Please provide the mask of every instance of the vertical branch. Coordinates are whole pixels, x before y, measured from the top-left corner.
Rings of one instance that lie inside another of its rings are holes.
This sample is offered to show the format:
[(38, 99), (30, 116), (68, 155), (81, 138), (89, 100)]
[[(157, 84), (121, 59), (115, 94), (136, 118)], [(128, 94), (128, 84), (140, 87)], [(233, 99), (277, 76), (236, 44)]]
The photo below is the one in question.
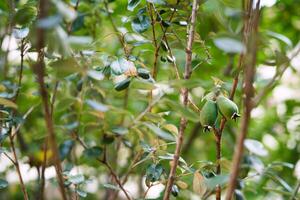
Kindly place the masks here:
[[(244, 72), (244, 92), (243, 90), (245, 96), (243, 104), (244, 104), (244, 110), (241, 125), (240, 132), (235, 148), (235, 152), (233, 158), (232, 168), (228, 187), (226, 196), (226, 200), (232, 199), (232, 196), (235, 189), (236, 183), (237, 178), (239, 170), (244, 147), (244, 141), (248, 132), (251, 111), (253, 107), (252, 103), (253, 91), (253, 81), (255, 73), (256, 56), (257, 48), (257, 36), (259, 17), (260, 13), (259, 9), (260, 5), (260, 0), (258, 0), (257, 4), (252, 16), (250, 16), (251, 20), (251, 24), (250, 31), (250, 39), (247, 43), (247, 52), (245, 65)], [(252, 7), (252, 4), (249, 5)]]
[(14, 142), (14, 138), (12, 133), (14, 133), (14, 127), (13, 129), (12, 127), (11, 132), (9, 136), (11, 149), (12, 149), (13, 159), (13, 163), (16, 169), (20, 183), (21, 189), (23, 193), (24, 197), (25, 200), (26, 200), (30, 199), (28, 198), (28, 194), (23, 180), (19, 165), (19, 162), (17, 156), (15, 147)]
[[(214, 128), (214, 132), (216, 143), (216, 174), (219, 175), (221, 174), (221, 155), (222, 157), (221, 152), (222, 154), (221, 149), (221, 140), (222, 136), (221, 132), (217, 129)], [(221, 198), (221, 187), (222, 186), (218, 185), (216, 187), (215, 193), (216, 191), (216, 200), (220, 200)]]
[[(43, 105), (44, 115), (48, 136), (50, 147), (53, 154), (57, 176), (58, 181), (61, 194), (63, 200), (67, 200), (66, 192), (65, 191), (61, 165), (59, 155), (53, 123), (53, 121), (48, 100), (48, 93), (46, 89), (44, 78), (45, 73), (44, 54), (43, 50), (45, 43), (45, 31), (41, 28), (37, 28), (37, 44), (38, 58), (37, 62), (34, 66), (34, 71), (37, 76), (37, 80), (39, 85), (39, 90)], [(49, 4), (48, 0), (40, 0), (39, 5), (39, 14), (38, 18), (41, 19), (47, 17), (48, 7), (49, 9)]]
[[(172, 162), (170, 171), (165, 191), (163, 199), (165, 200), (169, 200), (170, 196), (170, 194), (175, 178), (176, 170), (181, 151), (181, 149), (183, 141), (183, 136), (187, 123), (187, 119), (183, 117), (182, 116), (180, 123), (179, 133), (177, 138), (176, 147), (173, 160)], [(193, 0), (191, 19), (188, 38), (187, 42), (186, 53), (186, 59), (184, 77), (186, 80), (190, 78), (192, 71), (191, 67), (192, 55), (192, 47), (194, 39), (195, 28), (196, 18), (198, 6), (198, 0)], [(183, 105), (187, 107), (188, 101), (188, 89), (186, 88), (182, 88), (181, 93), (181, 95), (183, 99)]]

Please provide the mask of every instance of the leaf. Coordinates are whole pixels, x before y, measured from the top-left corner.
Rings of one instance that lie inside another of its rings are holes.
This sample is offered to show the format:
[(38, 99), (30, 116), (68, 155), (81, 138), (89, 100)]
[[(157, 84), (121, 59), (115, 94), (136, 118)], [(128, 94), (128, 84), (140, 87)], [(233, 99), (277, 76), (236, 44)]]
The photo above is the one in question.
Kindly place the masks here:
[(165, 1), (163, 0), (147, 0), (147, 2), (155, 4), (161, 5), (165, 4)]
[(135, 68), (135, 66), (133, 62), (125, 59), (123, 58), (118, 58), (118, 59), (112, 62), (110, 66), (112, 74), (117, 75), (121, 75), (127, 71), (132, 68)]
[(120, 188), (114, 185), (110, 184), (103, 184), (103, 187), (114, 190), (120, 190)]
[(3, 98), (0, 97), (0, 105), (4, 105), (4, 106), (13, 108), (17, 109), (17, 105), (13, 102), (7, 99)]
[[(157, 156), (161, 159), (166, 160), (173, 160), (174, 158), (174, 154), (168, 153), (165, 155)], [(186, 161), (181, 157), (179, 157), (179, 162), (184, 163), (182, 164), (187, 165)]]
[(26, 4), (24, 6), (17, 11), (14, 17), (15, 22), (18, 24), (23, 25), (27, 25), (31, 23), (35, 18), (37, 14), (37, 8), (33, 6)]
[(214, 44), (220, 49), (227, 53), (241, 53), (245, 52), (246, 49), (243, 43), (236, 39), (227, 37), (219, 37), (214, 39)]
[(142, 80), (134, 79), (131, 84), (131, 88), (134, 89), (148, 90), (152, 90), (156, 88), (155, 87), (153, 83), (149, 82), (150, 81)]
[(73, 58), (68, 58), (66, 59), (60, 59), (49, 64), (50, 67), (52, 67), (56, 74), (56, 76), (62, 78), (71, 74), (74, 73), (82, 71), (81, 67), (80, 69), (75, 59)]
[(245, 200), (245, 198), (243, 192), (241, 190), (235, 189), (234, 194), (236, 200)]
[(127, 128), (123, 127), (119, 127), (121, 126), (117, 127), (114, 127), (112, 130), (112, 132), (118, 135), (126, 135), (129, 131)]
[(213, 189), (218, 185), (222, 186), (223, 185), (227, 183), (229, 179), (229, 175), (219, 175), (215, 176), (211, 178), (206, 179), (205, 182), (207, 187), (212, 190)]
[(207, 189), (207, 188), (204, 181), (205, 181), (205, 178), (198, 172), (200, 171), (196, 171), (194, 174), (193, 183), (193, 191), (198, 194), (198, 195), (203, 196)]
[(146, 179), (151, 182), (155, 182), (159, 180), (164, 170), (161, 164), (151, 164), (151, 165), (147, 167), (146, 172)]
[(250, 139), (246, 139), (244, 142), (245, 147), (252, 153), (257, 155), (260, 156), (267, 156), (268, 154), (268, 152), (264, 147), (262, 143), (256, 140)]
[(27, 36), (29, 32), (29, 28), (26, 27), (21, 29), (14, 28), (12, 33), (15, 38), (18, 39), (22, 39), (26, 37), (27, 37)]
[(87, 192), (84, 191), (79, 189), (76, 189), (76, 193), (80, 196), (84, 198), (87, 197)]
[(134, 31), (138, 33), (142, 33), (146, 31), (150, 26), (151, 25), (149, 17), (145, 15), (140, 15), (138, 16), (132, 20), (131, 26)]
[(83, 183), (85, 179), (83, 175), (81, 174), (77, 174), (79, 175), (70, 176), (68, 177), (68, 181), (74, 184), (78, 184)]
[(163, 126), (163, 128), (176, 135), (178, 135), (178, 129), (175, 125), (171, 124), (167, 124)]
[(104, 76), (100, 71), (92, 70), (88, 70), (87, 75), (91, 78), (99, 81), (102, 80), (103, 80)]
[(128, 3), (127, 8), (129, 11), (133, 11), (134, 10), (136, 6), (138, 6), (141, 1), (142, 0), (128, 0)]
[(168, 104), (171, 108), (173, 110), (178, 114), (180, 115), (178, 116), (183, 116), (187, 118), (189, 120), (193, 122), (198, 122), (199, 120), (199, 115), (195, 112), (189, 108), (185, 107), (181, 104), (171, 100), (166, 99), (165, 102), (166, 100), (167, 106)]
[(101, 103), (97, 102), (93, 100), (86, 100), (86, 102), (89, 106), (97, 111), (101, 112), (105, 112), (109, 110), (109, 108), (105, 105)]
[(274, 32), (270, 31), (266, 31), (267, 35), (268, 35), (281, 41), (288, 45), (290, 47), (292, 47), (292, 42), (289, 38), (284, 35)]
[(63, 142), (59, 147), (59, 151), (60, 159), (63, 160), (69, 155), (74, 145), (74, 141), (72, 140), (67, 140)]
[(0, 179), (0, 189), (3, 189), (7, 187), (8, 186), (8, 182), (6, 180), (2, 179)]
[(158, 127), (151, 123), (142, 123), (146, 126), (158, 136), (162, 138), (163, 139), (170, 141), (175, 141), (175, 139), (172, 135), (165, 131), (164, 131)]
[(88, 158), (94, 158), (92, 159), (99, 158), (101, 156), (103, 151), (101, 147), (95, 146), (84, 150), (83, 153), (83, 155), (87, 157)]

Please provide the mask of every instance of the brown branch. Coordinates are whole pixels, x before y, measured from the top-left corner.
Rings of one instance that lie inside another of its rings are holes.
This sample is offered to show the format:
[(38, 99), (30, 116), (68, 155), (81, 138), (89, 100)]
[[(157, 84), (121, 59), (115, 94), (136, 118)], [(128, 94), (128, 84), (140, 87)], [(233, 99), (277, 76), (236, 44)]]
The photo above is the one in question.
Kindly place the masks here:
[[(170, 171), (165, 191), (163, 199), (165, 200), (169, 200), (172, 186), (175, 179), (176, 170), (181, 151), (181, 149), (183, 141), (183, 137), (185, 129), (187, 124), (187, 120), (183, 117), (181, 119), (178, 137), (177, 138), (176, 147), (173, 160), (172, 162)], [(198, 6), (198, 0), (194, 0), (193, 2), (191, 18), (189, 33), (187, 42), (186, 53), (186, 59), (185, 68), (184, 79), (189, 79), (191, 75), (192, 71), (191, 67), (192, 55), (192, 45), (193, 45), (195, 29), (197, 12)], [(182, 98), (183, 96), (183, 105), (187, 107), (188, 101), (188, 89), (186, 88), (182, 88), (181, 93)]]
[[(39, 85), (39, 90), (43, 105), (44, 115), (47, 131), (50, 147), (52, 151), (54, 160), (57, 177), (60, 190), (63, 200), (67, 200), (67, 196), (65, 191), (61, 165), (59, 155), (54, 128), (53, 121), (49, 104), (48, 99), (48, 93), (45, 84), (44, 78), (45, 72), (44, 53), (43, 49), (45, 44), (45, 31), (41, 28), (37, 28), (37, 42), (38, 60), (33, 69), (37, 76), (37, 80)], [(39, 14), (38, 18), (41, 19), (47, 17), (49, 6), (49, 0), (40, 0), (39, 5)]]
[(12, 148), (13, 158), (13, 163), (16, 169), (20, 183), (21, 189), (23, 193), (24, 197), (25, 200), (26, 200), (30, 199), (28, 198), (28, 194), (24, 183), (20, 169), (19, 162), (17, 156), (15, 147), (14, 143), (14, 139), (12, 133), (14, 132), (14, 128), (11, 129), (11, 134), (9, 135), (11, 150)]
[[(121, 181), (114, 170), (112, 168), (108, 162), (107, 163), (106, 156), (106, 151), (104, 151), (104, 157), (103, 159), (97, 158), (96, 160), (105, 165), (107, 169), (108, 169), (110, 174), (111, 174), (115, 181), (118, 185), (120, 188), (124, 193), (127, 199), (130, 200), (132, 199), (129, 195), (128, 193), (123, 186), (122, 182)], [(74, 136), (76, 141), (78, 141), (81, 146), (85, 149), (88, 149), (88, 147), (82, 140), (79, 136), (77, 132), (73, 132), (73, 136)]]
[[(250, 31), (250, 39), (247, 43), (247, 50), (245, 66), (244, 71), (244, 92), (243, 90), (245, 96), (243, 104), (244, 106), (244, 110), (241, 125), (240, 132), (235, 148), (235, 152), (233, 158), (232, 168), (226, 196), (226, 200), (232, 199), (232, 196), (236, 186), (236, 182), (239, 170), (244, 147), (244, 141), (248, 132), (251, 111), (253, 107), (252, 101), (253, 93), (253, 81), (255, 73), (256, 58), (257, 48), (257, 35), (260, 12), (259, 10), (260, 4), (260, 0), (257, 1), (256, 7), (253, 13), (254, 14), (250, 16), (251, 22), (252, 27), (248, 27)], [(250, 3), (251, 8), (252, 7), (252, 3)]]

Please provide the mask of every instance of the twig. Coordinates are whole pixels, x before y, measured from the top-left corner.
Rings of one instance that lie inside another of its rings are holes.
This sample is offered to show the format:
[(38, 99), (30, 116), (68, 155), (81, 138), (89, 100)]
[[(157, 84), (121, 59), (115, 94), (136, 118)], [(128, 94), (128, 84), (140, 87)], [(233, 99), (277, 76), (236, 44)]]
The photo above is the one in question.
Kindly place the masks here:
[[(245, 64), (244, 73), (244, 92), (245, 96), (244, 103), (244, 110), (242, 119), (240, 132), (235, 148), (235, 152), (233, 158), (232, 168), (226, 196), (226, 200), (231, 200), (236, 184), (237, 176), (238, 176), (239, 168), (242, 156), (244, 147), (244, 141), (246, 137), (248, 130), (250, 120), (250, 116), (252, 108), (253, 86), (253, 81), (255, 73), (256, 56), (257, 48), (257, 35), (258, 27), (260, 12), (259, 8), (260, 6), (260, 0), (258, 0), (257, 4), (252, 16), (250, 16), (252, 24), (252, 27), (247, 27), (251, 29), (250, 33), (251, 41), (247, 42), (247, 53), (246, 57), (247, 61)], [(250, 2), (250, 6), (252, 5)]]
[(300, 186), (300, 180), (298, 180), (298, 182), (295, 188), (294, 189), (294, 190), (290, 199), (291, 200), (297, 200), (297, 196)]
[[(96, 159), (96, 160), (105, 165), (114, 179), (116, 183), (117, 183), (120, 188), (124, 193), (127, 199), (130, 200), (132, 199), (129, 195), (128, 193), (123, 186), (123, 185), (120, 180), (119, 178), (107, 161), (106, 158), (106, 151), (104, 151), (104, 158), (103, 160), (99, 158)], [(77, 133), (78, 132), (73, 132), (73, 134), (75, 137), (76, 141), (78, 141), (81, 146), (85, 149), (88, 149), (88, 147), (81, 139)]]
[(14, 162), (13, 163), (16, 169), (20, 183), (21, 189), (23, 193), (24, 197), (25, 200), (26, 200), (30, 199), (28, 198), (28, 194), (23, 180), (19, 165), (19, 162), (17, 156), (15, 147), (14, 143), (14, 139), (12, 134), (14, 131), (14, 127), (12, 127), (11, 130), (11, 134), (9, 136), (10, 141), (10, 145), (12, 150)]
[[(54, 129), (52, 115), (51, 117), (51, 112), (48, 100), (48, 92), (47, 92), (44, 80), (45, 71), (44, 54), (43, 50), (45, 43), (45, 31), (41, 28), (37, 28), (37, 44), (38, 58), (38, 62), (34, 66), (34, 71), (37, 76), (37, 80), (39, 85), (39, 89), (42, 100), (44, 112), (44, 116), (47, 129), (48, 137), (54, 160), (56, 172), (60, 190), (63, 200), (67, 200), (67, 196), (65, 191), (61, 165), (59, 155)], [(49, 6), (49, 0), (40, 0), (39, 5), (39, 14), (38, 18), (41, 19), (47, 17), (48, 10)]]
[[(165, 200), (169, 200), (172, 186), (175, 179), (176, 169), (177, 167), (183, 141), (183, 137), (185, 129), (187, 124), (187, 120), (183, 117), (182, 116), (180, 124), (179, 133), (177, 139), (176, 147), (173, 160), (172, 162), (170, 171), (163, 199)], [(192, 71), (191, 67), (192, 55), (192, 47), (194, 39), (195, 28), (196, 22), (196, 18), (198, 6), (198, 0), (193, 0), (191, 19), (189, 33), (187, 42), (186, 53), (186, 59), (185, 68), (184, 79), (189, 79), (191, 75)], [(188, 101), (188, 89), (186, 88), (182, 88), (181, 93), (182, 98), (183, 96), (183, 105), (187, 107)]]

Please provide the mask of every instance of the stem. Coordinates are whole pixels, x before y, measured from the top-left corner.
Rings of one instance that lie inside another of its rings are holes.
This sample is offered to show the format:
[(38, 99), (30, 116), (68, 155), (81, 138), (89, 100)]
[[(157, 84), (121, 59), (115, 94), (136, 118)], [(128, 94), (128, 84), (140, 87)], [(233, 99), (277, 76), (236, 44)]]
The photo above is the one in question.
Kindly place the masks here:
[(298, 180), (298, 182), (296, 186), (290, 199), (291, 200), (297, 200), (297, 196), (300, 186), (300, 180)]
[[(59, 155), (54, 128), (53, 121), (49, 104), (48, 99), (48, 93), (45, 85), (44, 78), (45, 72), (44, 53), (43, 49), (45, 44), (45, 33), (44, 29), (38, 28), (37, 31), (37, 44), (38, 58), (38, 62), (34, 66), (34, 71), (37, 76), (37, 80), (39, 85), (40, 97), (41, 95), (43, 105), (44, 115), (48, 136), (49, 141), (51, 150), (52, 150), (55, 166), (58, 181), (61, 194), (63, 200), (67, 200), (67, 198), (64, 186), (64, 182), (62, 174), (62, 170)], [(41, 19), (45, 18), (47, 15), (49, 4), (48, 0), (40, 0), (39, 7), (39, 14), (38, 18)]]
[(237, 142), (235, 148), (235, 152), (233, 158), (232, 168), (229, 182), (226, 196), (226, 200), (232, 199), (232, 196), (235, 189), (237, 178), (239, 172), (240, 164), (243, 152), (244, 146), (244, 141), (248, 132), (251, 111), (253, 107), (252, 103), (253, 89), (253, 81), (255, 73), (256, 58), (257, 46), (257, 38), (258, 24), (260, 13), (259, 9), (260, 1), (259, 0), (256, 5), (253, 15), (250, 16), (252, 27), (247, 27), (251, 30), (250, 35), (251, 40), (247, 41), (247, 53), (246, 57), (247, 61), (245, 64), (244, 75), (244, 93), (245, 97), (244, 102), (244, 110), (243, 114), (241, 127)]
[[(95, 159), (106, 166), (109, 171), (110, 175), (111, 174), (115, 181), (123, 192), (124, 192), (125, 195), (128, 200), (132, 200), (132, 199), (129, 195), (128, 193), (123, 186), (122, 182), (121, 181), (115, 172), (107, 161), (106, 158), (106, 151), (104, 151), (104, 159), (102, 160), (99, 158)], [(84, 149), (88, 149), (88, 146), (82, 141), (77, 132), (73, 132), (75, 138)]]
[[(183, 137), (185, 129), (187, 124), (187, 120), (183, 117), (181, 119), (178, 137), (177, 138), (176, 147), (173, 160), (171, 165), (171, 169), (169, 175), (165, 191), (163, 199), (165, 200), (169, 200), (172, 186), (175, 179), (176, 170), (181, 151), (181, 147), (183, 142)], [(191, 21), (188, 38), (187, 42), (186, 53), (186, 59), (185, 68), (184, 79), (187, 79), (186, 80), (190, 78), (192, 72), (191, 68), (192, 54), (192, 47), (194, 39), (195, 27), (196, 19), (198, 4), (198, 0), (193, 0), (192, 12), (191, 17)], [(181, 93), (181, 95), (183, 99), (183, 105), (186, 107), (188, 103), (188, 89), (186, 88), (182, 88)]]
[[(12, 150), (14, 162), (13, 163), (16, 169), (20, 183), (21, 189), (23, 193), (24, 197), (25, 200), (26, 200), (30, 199), (28, 198), (28, 194), (23, 180), (19, 165), (19, 163), (16, 152), (14, 143), (14, 139), (12, 134), (11, 133), (9, 137), (10, 141), (10, 145)], [(13, 128), (12, 129), (13, 131)]]
[[(220, 130), (214, 129), (214, 133), (216, 142), (216, 160), (217, 158), (216, 162), (217, 166), (216, 164), (216, 174), (219, 175), (221, 174), (221, 135), (219, 131)], [(222, 186), (218, 185), (216, 187), (216, 200), (221, 200), (221, 187)]]

